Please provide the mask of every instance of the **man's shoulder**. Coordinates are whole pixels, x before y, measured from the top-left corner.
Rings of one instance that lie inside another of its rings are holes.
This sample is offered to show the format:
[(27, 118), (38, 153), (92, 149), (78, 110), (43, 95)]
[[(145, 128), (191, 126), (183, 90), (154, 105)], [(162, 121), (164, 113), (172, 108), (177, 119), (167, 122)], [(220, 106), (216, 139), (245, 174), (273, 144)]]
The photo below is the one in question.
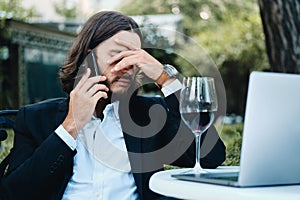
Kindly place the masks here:
[(22, 109), (30, 110), (34, 111), (37, 110), (52, 110), (54, 108), (67, 108), (68, 99), (64, 97), (59, 97), (61, 98), (52, 98), (48, 99), (38, 102), (32, 104), (24, 105)]
[(62, 118), (67, 111), (68, 107), (68, 99), (66, 98), (52, 98), (54, 99), (49, 99), (41, 101), (36, 103), (30, 104), (25, 105), (20, 108), (18, 114), (17, 113), (16, 125), (21, 131), (26, 125), (26, 129), (31, 130), (35, 129), (37, 127), (41, 128), (41, 131), (45, 129), (42, 129), (47, 126), (49, 129), (53, 130), (53, 128), (57, 126), (57, 123), (60, 123)]

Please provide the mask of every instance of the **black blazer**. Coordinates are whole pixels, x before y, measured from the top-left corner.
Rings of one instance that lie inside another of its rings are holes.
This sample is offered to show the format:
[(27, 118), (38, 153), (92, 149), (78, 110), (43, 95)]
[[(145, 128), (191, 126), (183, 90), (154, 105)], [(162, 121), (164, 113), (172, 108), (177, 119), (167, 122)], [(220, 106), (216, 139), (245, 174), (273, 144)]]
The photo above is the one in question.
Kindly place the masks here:
[[(12, 147), (8, 171), (1, 181), (0, 186), (2, 199), (61, 199), (65, 189), (72, 175), (73, 169), (73, 158), (76, 152), (71, 150), (57, 135), (54, 131), (64, 120), (68, 111), (68, 99), (64, 98), (48, 100), (35, 104), (22, 107), (18, 114), (16, 122), (16, 131), (13, 149)], [(137, 96), (131, 99), (128, 107), (128, 103), (120, 103), (119, 113), (124, 137), (128, 152), (133, 152), (133, 154), (129, 154), (129, 158), (137, 188), (141, 200), (152, 199), (160, 197), (149, 189), (148, 184), (150, 176), (157, 171), (161, 170), (164, 164), (171, 164), (179, 166), (192, 167), (195, 159), (194, 148), (193, 135), (185, 125), (181, 122), (178, 107), (178, 101), (176, 96), (173, 94), (164, 99), (156, 97), (145, 97)], [(220, 165), (225, 159), (225, 148), (223, 143), (219, 138), (217, 133), (214, 129), (207, 134), (218, 139), (212, 145), (209, 152), (205, 157), (201, 159), (201, 166), (208, 168), (214, 168)], [(162, 127), (159, 131), (155, 127)], [(147, 133), (152, 129), (152, 133)], [(182, 152), (179, 156), (177, 152)], [(206, 137), (205, 133), (202, 138)]]

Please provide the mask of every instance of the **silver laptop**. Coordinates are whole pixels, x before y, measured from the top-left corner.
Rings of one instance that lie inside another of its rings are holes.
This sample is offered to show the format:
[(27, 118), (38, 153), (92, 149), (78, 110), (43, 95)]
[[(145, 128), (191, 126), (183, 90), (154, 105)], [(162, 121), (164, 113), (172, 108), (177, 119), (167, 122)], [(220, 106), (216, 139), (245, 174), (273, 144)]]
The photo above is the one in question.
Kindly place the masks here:
[(209, 173), (196, 176), (191, 174), (187, 175), (179, 174), (172, 176), (182, 180), (186, 180), (209, 183), (240, 187), (263, 186), (277, 185), (300, 184), (300, 88), (300, 75), (293, 74), (266, 72), (252, 72), (250, 76), (247, 99), (242, 144), (240, 165), (239, 172), (219, 173)]

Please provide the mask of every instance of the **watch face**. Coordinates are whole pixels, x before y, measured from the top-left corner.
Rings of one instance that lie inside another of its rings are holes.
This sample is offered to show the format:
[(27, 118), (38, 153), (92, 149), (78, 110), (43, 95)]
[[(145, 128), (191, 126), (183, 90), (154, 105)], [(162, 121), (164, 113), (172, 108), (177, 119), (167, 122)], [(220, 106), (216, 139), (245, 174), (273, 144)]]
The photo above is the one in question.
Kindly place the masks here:
[(177, 69), (171, 65), (167, 64), (164, 65), (164, 70), (168, 75), (170, 77), (176, 78), (178, 73)]

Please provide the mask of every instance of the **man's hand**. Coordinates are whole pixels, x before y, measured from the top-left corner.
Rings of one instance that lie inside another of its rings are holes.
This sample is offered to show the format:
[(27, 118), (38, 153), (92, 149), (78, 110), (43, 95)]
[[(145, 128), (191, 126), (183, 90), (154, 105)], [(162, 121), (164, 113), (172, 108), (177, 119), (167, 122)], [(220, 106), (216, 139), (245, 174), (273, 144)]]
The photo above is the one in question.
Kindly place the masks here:
[(69, 110), (67, 115), (62, 125), (70, 134), (73, 138), (76, 138), (79, 132), (88, 122), (91, 118), (95, 110), (96, 105), (99, 99), (104, 98), (104, 99), (108, 98), (107, 93), (109, 90), (106, 85), (98, 83), (106, 80), (106, 76), (101, 76), (89, 77), (91, 72), (89, 67), (86, 72), (76, 86), (71, 92), (70, 95)]
[(149, 54), (144, 50), (136, 47), (129, 43), (116, 39), (115, 42), (120, 45), (125, 47), (129, 50), (123, 51), (121, 52), (111, 58), (108, 62), (108, 64), (113, 64), (111, 63), (117, 62), (117, 63), (112, 70), (112, 72), (121, 71), (124, 69), (130, 68), (131, 66), (135, 66), (139, 68), (145, 75), (153, 80), (157, 80), (158, 78), (161, 74), (163, 70), (163, 65), (157, 60)]

